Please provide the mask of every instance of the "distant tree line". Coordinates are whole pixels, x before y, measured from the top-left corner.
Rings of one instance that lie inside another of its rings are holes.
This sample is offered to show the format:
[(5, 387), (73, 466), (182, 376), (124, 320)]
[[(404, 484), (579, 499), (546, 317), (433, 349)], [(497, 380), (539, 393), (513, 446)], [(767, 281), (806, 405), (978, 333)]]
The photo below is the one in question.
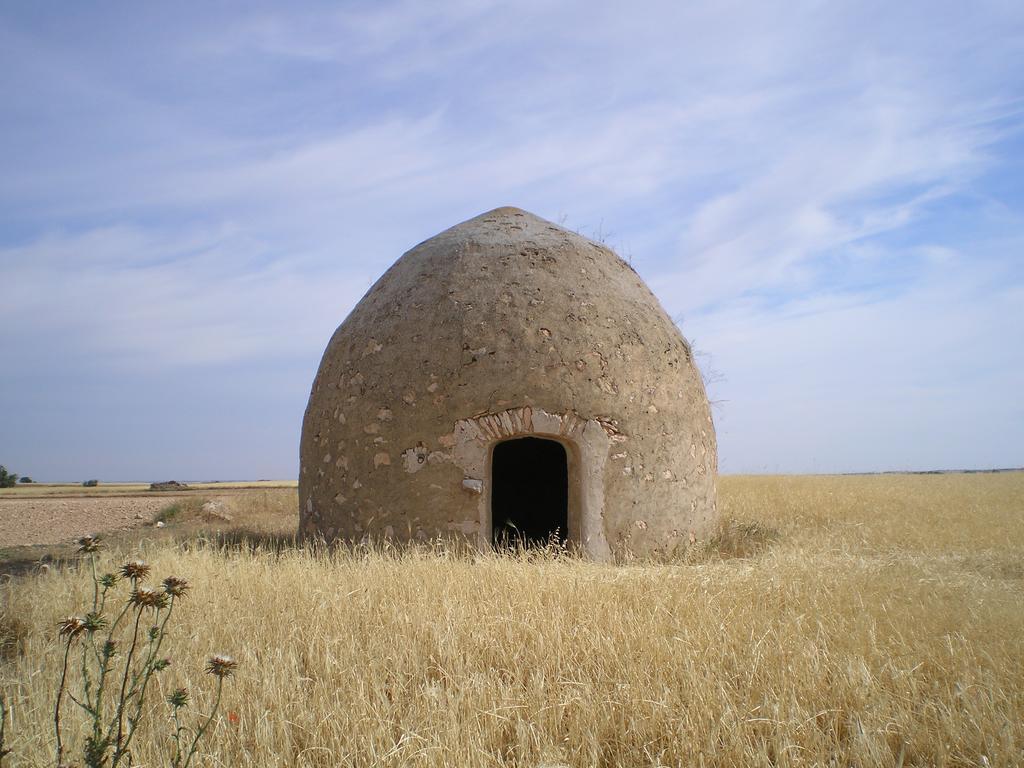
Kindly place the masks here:
[[(14, 487), (20, 477), (17, 474), (8, 472), (7, 468), (0, 464), (0, 488), (7, 488)], [(22, 482), (31, 482), (31, 479), (22, 478)]]
[(15, 473), (11, 473), (2, 465), (0, 465), (0, 488), (7, 488), (14, 487), (16, 483), (29, 484), (34, 482), (30, 476), (20, 476)]
[[(26, 484), (30, 484), (35, 482), (30, 476), (19, 476), (18, 474), (9, 472), (5, 466), (0, 465), (0, 488), (9, 488), (14, 487), (17, 483)], [(87, 487), (95, 487), (99, 485), (98, 479), (90, 479), (82, 482), (82, 486)]]
[[(10, 488), (19, 483), (24, 484), (30, 484), (35, 482), (30, 476), (19, 476), (18, 474), (9, 472), (5, 466), (0, 465), (0, 488)], [(82, 482), (82, 486), (87, 487), (95, 487), (99, 485), (98, 479), (90, 479)]]

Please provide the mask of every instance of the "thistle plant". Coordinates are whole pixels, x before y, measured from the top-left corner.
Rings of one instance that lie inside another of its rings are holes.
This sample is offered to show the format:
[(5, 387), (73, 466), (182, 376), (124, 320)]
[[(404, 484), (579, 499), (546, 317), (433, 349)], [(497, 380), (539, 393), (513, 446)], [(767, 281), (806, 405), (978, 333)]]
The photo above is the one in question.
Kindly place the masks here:
[[(173, 662), (161, 653), (176, 603), (187, 597), (191, 585), (184, 579), (169, 575), (157, 587), (145, 585), (152, 568), (140, 559), (127, 562), (114, 573), (97, 573), (98, 538), (87, 536), (79, 540), (79, 552), (88, 557), (93, 585), (92, 607), (84, 616), (69, 616), (58, 624), (58, 634), (63, 644), (63, 661), (54, 710), (56, 766), (64, 766), (65, 752), (63, 715), (69, 700), (85, 718), (88, 732), (81, 753), (86, 768), (114, 768), (131, 763), (130, 749), (143, 717), (144, 706), (152, 681)], [(213, 708), (195, 729), (182, 723), (182, 715), (190, 700), (187, 689), (179, 689), (167, 698), (173, 724), (174, 768), (189, 766), (200, 743), (219, 711), (224, 678), (233, 674), (237, 664), (228, 656), (211, 656), (205, 670), (217, 679)], [(80, 665), (80, 676), (74, 691), (69, 683), (69, 670), (73, 661)], [(117, 587), (127, 585), (127, 595)]]
[[(188, 705), (189, 695), (187, 689), (180, 688), (176, 690), (167, 698), (167, 702), (172, 706), (175, 729), (173, 737), (175, 748), (175, 753), (172, 764), (173, 768), (187, 768), (190, 764), (200, 741), (212, 723), (220, 704), (224, 679), (233, 675), (238, 664), (231, 657), (224, 655), (214, 655), (207, 661), (206, 672), (217, 678), (214, 704), (209, 715), (197, 730), (192, 730), (180, 724), (179, 711)], [(190, 744), (188, 738), (190, 731), (192, 736)]]

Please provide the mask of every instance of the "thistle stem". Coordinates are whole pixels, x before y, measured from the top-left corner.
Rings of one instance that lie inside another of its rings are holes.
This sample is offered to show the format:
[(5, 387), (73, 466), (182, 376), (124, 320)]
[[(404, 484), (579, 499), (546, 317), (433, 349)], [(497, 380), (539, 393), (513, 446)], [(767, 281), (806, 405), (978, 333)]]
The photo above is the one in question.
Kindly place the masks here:
[(173, 768), (179, 768), (181, 757), (181, 735), (183, 728), (180, 724), (179, 713), (179, 707), (175, 706), (173, 709), (173, 718), (175, 729), (174, 735), (175, 749), (174, 759), (172, 764)]
[(8, 710), (6, 700), (0, 694), (0, 766), (2, 766), (4, 759), (10, 750), (5, 747), (6, 723)]
[(96, 613), (99, 611), (99, 604), (100, 586), (96, 571), (96, 557), (95, 553), (90, 553), (90, 559), (94, 591), (93, 608), (93, 612)]
[(64, 655), (62, 673), (57, 695), (54, 713), (54, 722), (56, 742), (56, 762), (58, 766), (62, 763), (63, 753), (63, 748), (60, 713), (63, 696), (65, 692), (70, 650), (72, 638), (68, 637)]
[(193, 740), (185, 761), (181, 768), (188, 768), (188, 767), (200, 741), (212, 722), (219, 708), (221, 697), (223, 682), (223, 678), (218, 676), (216, 694), (213, 708), (209, 716), (197, 732)]
[(124, 753), (122, 741), (124, 719), (125, 699), (132, 661), (137, 645), (140, 623), (143, 610), (141, 605), (137, 610), (132, 642), (126, 658), (120, 693), (116, 713), (117, 731), (114, 746), (114, 753), (112, 759), (111, 768), (116, 768)]
[[(174, 598), (172, 594), (165, 616), (160, 624), (157, 636), (145, 661), (141, 675), (141, 688), (138, 695), (132, 721), (135, 725), (130, 728), (122, 749), (126, 751), (133, 737), (140, 718), (148, 684), (154, 673), (153, 664), (164, 639), (167, 624), (174, 606)], [(133, 694), (138, 686), (139, 675), (132, 682), (131, 690), (129, 696)]]

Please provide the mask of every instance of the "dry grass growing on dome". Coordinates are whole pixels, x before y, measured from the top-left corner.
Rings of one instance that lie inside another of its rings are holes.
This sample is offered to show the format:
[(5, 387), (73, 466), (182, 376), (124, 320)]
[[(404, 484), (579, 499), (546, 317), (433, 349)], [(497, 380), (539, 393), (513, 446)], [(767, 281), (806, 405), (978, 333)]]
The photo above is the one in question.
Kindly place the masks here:
[[(1024, 753), (1024, 473), (914, 477), (725, 477), (719, 490), (724, 522), (719, 536), (683, 565), (608, 565), (561, 557), (456, 556), (432, 549), (322, 554), (183, 547), (164, 541), (141, 547), (154, 571), (181, 574), (192, 582), (194, 598), (181, 604), (180, 632), (169, 637), (167, 651), (176, 661), (160, 684), (173, 692), (180, 670), (196, 668), (213, 649), (235, 649), (239, 671), (224, 686), (223, 709), (203, 747), (203, 764), (232, 766), (601, 765), (611, 766), (1020, 765)], [(57, 620), (85, 599), (83, 578), (56, 568), (3, 586), (3, 611), (23, 623), (22, 654), (0, 660), (0, 684), (16, 715), (9, 733), (20, 765), (48, 765)], [(140, 741), (132, 764), (152, 767), (167, 763), (169, 743)]]

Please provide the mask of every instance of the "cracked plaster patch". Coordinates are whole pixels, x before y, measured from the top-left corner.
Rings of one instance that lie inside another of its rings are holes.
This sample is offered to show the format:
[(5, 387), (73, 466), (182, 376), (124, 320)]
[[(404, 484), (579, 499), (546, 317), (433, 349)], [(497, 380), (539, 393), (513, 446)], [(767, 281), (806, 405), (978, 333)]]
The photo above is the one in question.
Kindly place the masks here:
[(427, 449), (422, 443), (413, 448), (410, 448), (402, 453), (403, 464), (406, 472), (411, 473), (416, 473), (424, 467), (428, 458)]

